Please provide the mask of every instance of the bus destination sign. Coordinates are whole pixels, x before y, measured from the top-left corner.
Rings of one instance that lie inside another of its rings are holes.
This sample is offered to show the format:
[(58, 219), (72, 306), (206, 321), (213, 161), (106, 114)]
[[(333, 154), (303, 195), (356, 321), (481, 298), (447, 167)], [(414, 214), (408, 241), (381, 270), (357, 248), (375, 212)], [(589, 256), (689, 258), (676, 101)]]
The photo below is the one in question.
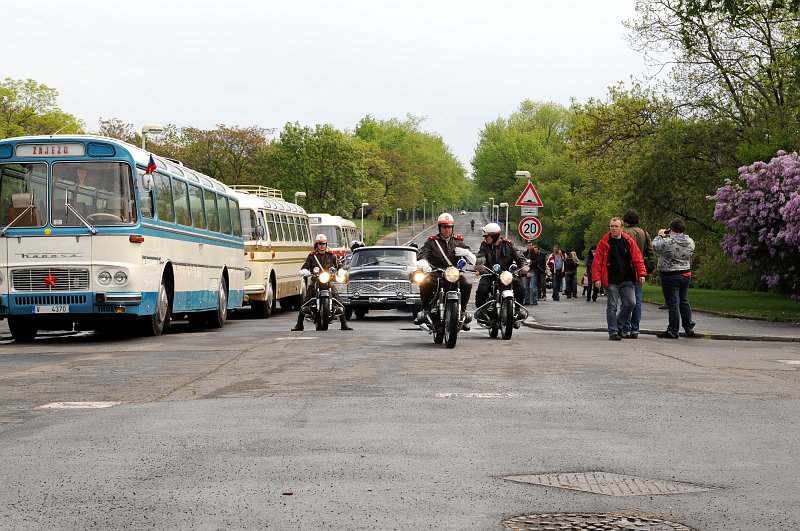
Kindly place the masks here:
[(46, 144), (21, 144), (16, 147), (16, 157), (64, 157), (85, 156), (85, 149), (83, 143), (63, 143), (59, 144), (51, 143)]

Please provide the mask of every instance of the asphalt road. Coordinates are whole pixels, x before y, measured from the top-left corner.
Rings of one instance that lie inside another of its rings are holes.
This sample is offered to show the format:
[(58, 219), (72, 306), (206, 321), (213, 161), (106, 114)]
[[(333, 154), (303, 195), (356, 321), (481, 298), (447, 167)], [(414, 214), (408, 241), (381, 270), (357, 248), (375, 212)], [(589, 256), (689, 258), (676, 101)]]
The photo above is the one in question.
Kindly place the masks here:
[[(187, 529), (504, 529), (522, 515), (612, 513), (706, 530), (800, 529), (800, 345), (788, 342), (690, 340), (666, 341), (643, 335), (636, 341), (609, 342), (605, 332), (521, 328), (506, 342), (477, 328), (460, 335), (455, 350), (444, 349), (412, 325), (409, 314), (379, 311), (351, 323), (356, 331), (289, 332), (296, 315), (279, 312), (267, 320), (232, 319), (221, 331), (194, 331), (180, 324), (162, 338), (104, 337), (87, 334), (50, 335), (25, 346), (0, 339), (0, 528), (5, 529)], [(588, 472), (625, 475), (710, 489), (669, 494), (633, 487), (644, 495), (617, 496), (511, 481), (508, 476), (571, 474), (563, 485), (579, 488)], [(56, 402), (106, 402), (110, 407), (87, 409), (38, 408)], [(600, 310), (594, 305), (571, 300), (572, 315)], [(636, 529), (663, 529), (658, 523)]]

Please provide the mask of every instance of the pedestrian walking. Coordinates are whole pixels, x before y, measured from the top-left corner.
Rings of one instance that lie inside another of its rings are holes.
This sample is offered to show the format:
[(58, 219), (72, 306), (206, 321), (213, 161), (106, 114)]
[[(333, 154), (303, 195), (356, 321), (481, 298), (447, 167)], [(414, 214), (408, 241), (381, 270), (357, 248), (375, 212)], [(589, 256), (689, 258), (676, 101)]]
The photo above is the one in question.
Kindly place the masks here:
[(566, 255), (564, 268), (565, 270), (565, 292), (567, 299), (573, 298), (577, 298), (577, 271), (579, 264), (579, 260), (575, 251), (572, 251)]
[(630, 319), (635, 303), (634, 284), (646, 280), (646, 272), (641, 252), (631, 237), (624, 233), (622, 229), (623, 222), (618, 216), (610, 220), (610, 231), (598, 241), (597, 249), (592, 266), (592, 277), (597, 287), (605, 286), (607, 296), (606, 315), (609, 340), (620, 340), (624, 338), (636, 339), (638, 334), (624, 334), (623, 329), (630, 326)]
[(565, 273), (565, 253), (561, 250), (559, 245), (554, 245), (554, 249), (547, 259), (547, 267), (552, 277), (552, 301), (560, 301), (560, 293), (562, 289), (562, 283)]
[[(622, 231), (633, 239), (642, 254), (643, 258), (653, 255), (653, 249), (650, 237), (645, 229), (639, 227), (640, 217), (637, 211), (633, 209), (629, 209), (623, 216), (624, 227)], [(640, 326), (642, 307), (642, 291), (643, 283), (636, 283), (634, 287), (636, 302), (631, 317), (630, 324), (622, 332), (625, 334), (633, 334), (638, 335)], [(652, 269), (648, 270), (645, 266), (647, 274), (652, 273)]]
[(594, 284), (592, 276), (592, 266), (597, 247), (596, 245), (592, 245), (589, 250), (586, 260), (586, 273), (588, 285), (588, 289), (586, 295), (586, 301), (596, 302), (600, 290)]

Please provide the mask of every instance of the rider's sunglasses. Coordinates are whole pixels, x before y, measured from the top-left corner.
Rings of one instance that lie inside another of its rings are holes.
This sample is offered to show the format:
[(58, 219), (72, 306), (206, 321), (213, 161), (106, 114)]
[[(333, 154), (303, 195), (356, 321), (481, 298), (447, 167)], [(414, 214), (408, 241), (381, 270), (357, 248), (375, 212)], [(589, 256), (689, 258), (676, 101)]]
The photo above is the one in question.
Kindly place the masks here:
[(441, 228), (447, 228), (451, 229), (455, 226), (451, 225), (440, 225)]

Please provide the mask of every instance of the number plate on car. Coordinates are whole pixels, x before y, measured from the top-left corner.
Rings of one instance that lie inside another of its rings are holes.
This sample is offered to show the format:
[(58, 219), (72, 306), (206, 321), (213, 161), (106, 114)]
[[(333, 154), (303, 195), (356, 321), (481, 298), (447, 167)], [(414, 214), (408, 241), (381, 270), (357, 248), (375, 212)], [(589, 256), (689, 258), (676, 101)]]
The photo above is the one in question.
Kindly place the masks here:
[(389, 299), (385, 297), (370, 297), (369, 300), (369, 302), (376, 303), (380, 303), (385, 302)]
[(69, 313), (69, 305), (46, 305), (44, 306), (34, 306), (33, 313), (39, 314), (48, 313), (46, 314), (59, 313)]

